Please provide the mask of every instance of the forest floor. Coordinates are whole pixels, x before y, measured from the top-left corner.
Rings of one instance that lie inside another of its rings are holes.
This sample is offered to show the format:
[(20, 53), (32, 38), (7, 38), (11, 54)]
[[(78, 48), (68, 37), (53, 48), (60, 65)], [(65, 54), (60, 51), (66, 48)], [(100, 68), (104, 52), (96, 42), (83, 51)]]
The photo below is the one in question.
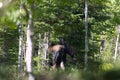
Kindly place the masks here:
[[(72, 68), (73, 69), (69, 69), (66, 71), (62, 71), (60, 70), (56, 71), (52, 71), (52, 70), (48, 72), (47, 71), (43, 72), (42, 71), (38, 73), (35, 73), (35, 76), (36, 80), (120, 80), (120, 69), (112, 69), (107, 71), (103, 71), (99, 72), (94, 70), (90, 71), (92, 70), (85, 71)], [(18, 75), (17, 68), (15, 65), (11, 65), (1, 64), (0, 62), (0, 80), (27, 80), (27, 76), (24, 74), (26, 73), (24, 73), (20, 75)]]

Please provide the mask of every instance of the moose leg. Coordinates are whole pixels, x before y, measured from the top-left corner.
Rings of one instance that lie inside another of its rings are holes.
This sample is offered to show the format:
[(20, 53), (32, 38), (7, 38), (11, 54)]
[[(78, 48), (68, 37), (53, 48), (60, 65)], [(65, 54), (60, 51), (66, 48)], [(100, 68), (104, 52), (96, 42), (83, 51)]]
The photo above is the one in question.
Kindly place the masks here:
[(57, 67), (57, 62), (59, 54), (59, 52), (54, 52), (53, 55), (53, 69), (56, 69)]
[(65, 70), (64, 62), (62, 61), (60, 64), (61, 69), (64, 70)]

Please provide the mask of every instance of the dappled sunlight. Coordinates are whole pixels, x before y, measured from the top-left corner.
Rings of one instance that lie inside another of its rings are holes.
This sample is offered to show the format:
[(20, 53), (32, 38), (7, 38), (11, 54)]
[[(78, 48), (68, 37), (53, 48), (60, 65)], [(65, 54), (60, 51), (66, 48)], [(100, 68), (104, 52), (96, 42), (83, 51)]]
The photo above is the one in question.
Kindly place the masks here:
[(0, 2), (0, 8), (5, 7), (9, 5), (10, 5), (13, 0), (3, 0), (1, 1)]
[(3, 4), (4, 3), (0, 2), (0, 8), (2, 8)]

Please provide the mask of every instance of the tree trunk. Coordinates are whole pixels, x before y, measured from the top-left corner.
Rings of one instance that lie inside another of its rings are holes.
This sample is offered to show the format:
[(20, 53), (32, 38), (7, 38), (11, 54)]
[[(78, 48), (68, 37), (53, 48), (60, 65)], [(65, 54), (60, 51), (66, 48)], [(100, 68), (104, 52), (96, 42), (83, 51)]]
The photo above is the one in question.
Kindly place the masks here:
[(105, 53), (106, 45), (106, 39), (104, 37), (101, 41), (100, 48), (100, 53)]
[[(23, 53), (24, 50), (23, 49), (24, 46), (23, 39), (24, 41), (23, 36), (23, 28), (22, 21), (19, 25), (19, 47), (18, 60), (18, 72), (21, 72), (22, 66), (22, 60), (23, 58), (22, 59), (23, 56), (24, 51)], [(22, 2), (20, 5), (20, 12), (21, 14), (22, 6)], [(20, 20), (22, 18), (20, 15)]]
[(28, 24), (26, 34), (27, 39), (26, 44), (26, 60), (25, 58), (26, 63), (26, 67), (28, 75), (28, 80), (35, 80), (35, 79), (32, 73), (32, 60), (33, 46), (33, 39), (32, 41), (33, 33), (33, 28), (32, 30), (33, 26), (32, 15), (32, 7), (34, 6), (30, 5), (30, 9), (29, 14)]
[(22, 62), (23, 50), (23, 35), (21, 34), (22, 32), (22, 28), (21, 30), (22, 26), (23, 25), (19, 26), (19, 34), (20, 32), (19, 39), (19, 47), (18, 60), (18, 71), (20, 72), (22, 68)]
[(48, 67), (48, 52), (47, 52), (49, 40), (49, 32), (45, 32), (44, 35), (44, 43), (43, 47), (44, 46), (43, 51), (44, 55), (43, 53), (43, 65), (44, 67)]
[(38, 49), (38, 57), (37, 66), (39, 72), (40, 70), (40, 68), (41, 64), (40, 66), (41, 62), (40, 58), (41, 56), (40, 57), (41, 53), (42, 43), (41, 35), (40, 32), (38, 36), (39, 37), (38, 44), (39, 42)]
[(85, 0), (85, 57), (84, 55), (85, 59), (84, 57), (85, 61), (85, 65), (84, 70), (86, 70), (88, 65), (87, 61), (88, 63), (88, 0)]
[(117, 36), (115, 49), (114, 57), (114, 61), (116, 61), (117, 54), (118, 48), (119, 37), (119, 33), (118, 32)]

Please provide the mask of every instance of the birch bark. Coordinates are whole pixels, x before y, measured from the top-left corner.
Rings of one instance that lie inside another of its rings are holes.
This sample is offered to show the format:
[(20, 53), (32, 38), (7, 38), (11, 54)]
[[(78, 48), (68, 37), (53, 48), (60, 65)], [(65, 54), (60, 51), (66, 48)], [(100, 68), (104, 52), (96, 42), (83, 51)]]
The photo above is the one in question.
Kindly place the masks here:
[(84, 57), (85, 61), (85, 65), (84, 70), (86, 70), (88, 65), (88, 0), (85, 0), (85, 56)]
[(27, 39), (26, 42), (26, 54), (25, 58), (26, 56), (25, 62), (26, 60), (26, 65), (28, 76), (28, 80), (35, 80), (35, 79), (32, 73), (32, 60), (33, 46), (33, 42), (32, 38), (33, 34), (33, 26), (32, 13), (32, 7), (33, 7), (31, 3), (30, 7), (29, 16), (27, 29), (26, 34)]

